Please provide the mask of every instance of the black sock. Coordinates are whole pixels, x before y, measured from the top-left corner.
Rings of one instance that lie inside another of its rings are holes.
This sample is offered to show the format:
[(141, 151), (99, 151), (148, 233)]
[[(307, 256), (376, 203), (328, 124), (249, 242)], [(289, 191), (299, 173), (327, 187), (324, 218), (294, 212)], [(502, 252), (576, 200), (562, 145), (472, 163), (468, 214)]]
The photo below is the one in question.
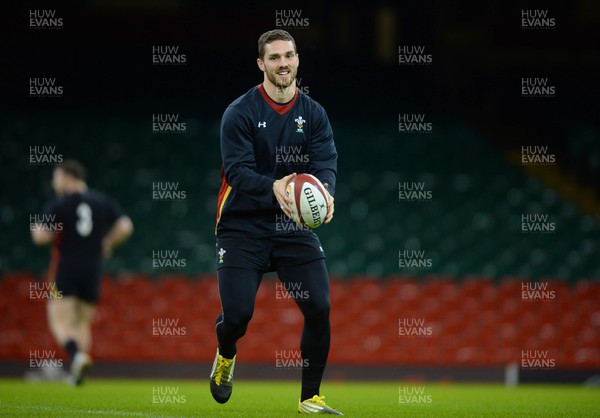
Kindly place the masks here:
[(227, 349), (219, 345), (219, 354), (226, 359), (233, 359), (237, 353), (236, 347), (234, 345), (232, 349), (227, 350)]
[(302, 357), (308, 364), (302, 371), (302, 380), (301, 401), (312, 398), (315, 395), (320, 395), (320, 386), (326, 365), (329, 350), (330, 332), (329, 320), (326, 320), (317, 325), (309, 321), (305, 321), (301, 346)]
[(73, 340), (68, 340), (64, 347), (71, 361), (72, 361), (75, 355), (78, 351), (78, 347), (76, 342)]
[[(237, 349), (236, 342), (239, 337), (239, 334), (228, 332), (223, 332), (223, 328), (227, 328), (224, 322), (222, 312), (217, 318), (217, 334), (219, 355), (227, 359), (233, 359), (237, 353)], [(248, 327), (244, 327), (240, 333), (244, 335)]]
[(318, 317), (305, 320), (301, 342), (301, 352), (303, 360), (307, 362), (307, 366), (302, 369), (302, 380), (301, 401), (312, 398), (315, 395), (320, 395), (320, 386), (326, 365), (329, 350), (330, 340), (330, 323), (328, 317), (323, 318)]
[[(303, 382), (309, 380), (315, 381), (317, 380), (320, 382), (325, 367), (324, 366), (320, 368), (312, 368), (303, 370)], [(319, 395), (320, 384), (310, 386), (305, 383), (303, 383), (302, 387), (300, 400), (303, 401), (311, 398), (316, 395)], [(314, 376), (307, 376), (311, 374)]]

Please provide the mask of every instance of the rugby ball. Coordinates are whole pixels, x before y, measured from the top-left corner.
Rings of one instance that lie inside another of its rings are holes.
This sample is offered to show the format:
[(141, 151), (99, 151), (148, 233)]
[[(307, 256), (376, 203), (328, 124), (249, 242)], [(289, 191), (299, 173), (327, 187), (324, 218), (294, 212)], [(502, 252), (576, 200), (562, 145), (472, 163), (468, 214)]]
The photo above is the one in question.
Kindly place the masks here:
[(306, 226), (312, 229), (316, 228), (323, 224), (327, 214), (328, 194), (322, 183), (317, 178), (312, 175), (303, 173), (295, 176), (287, 185), (286, 192), (293, 202), (292, 207), (292, 218), (299, 226)]

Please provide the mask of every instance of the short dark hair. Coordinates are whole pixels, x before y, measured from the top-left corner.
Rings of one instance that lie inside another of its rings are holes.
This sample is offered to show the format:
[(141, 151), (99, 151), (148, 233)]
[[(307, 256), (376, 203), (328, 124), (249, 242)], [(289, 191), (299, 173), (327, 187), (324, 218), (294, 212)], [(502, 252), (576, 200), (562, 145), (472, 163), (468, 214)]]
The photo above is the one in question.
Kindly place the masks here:
[(73, 159), (65, 159), (60, 165), (56, 166), (66, 173), (77, 179), (85, 181), (87, 176), (86, 170), (84, 166), (78, 161)]
[(295, 53), (297, 51), (296, 44), (294, 39), (287, 31), (279, 29), (275, 29), (264, 33), (261, 35), (258, 41), (258, 48), (259, 58), (263, 59), (265, 51), (265, 45), (277, 40), (291, 41), (293, 45)]

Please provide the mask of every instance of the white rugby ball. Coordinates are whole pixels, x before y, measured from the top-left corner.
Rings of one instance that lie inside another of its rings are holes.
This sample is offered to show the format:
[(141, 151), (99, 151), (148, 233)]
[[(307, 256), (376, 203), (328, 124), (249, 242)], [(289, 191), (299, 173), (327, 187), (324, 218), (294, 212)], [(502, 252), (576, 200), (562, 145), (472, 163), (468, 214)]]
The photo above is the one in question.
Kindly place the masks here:
[(322, 183), (317, 178), (312, 175), (304, 173), (296, 176), (287, 184), (286, 193), (293, 200), (292, 211), (292, 218), (299, 226), (307, 226), (312, 229), (316, 228), (323, 224), (327, 214), (328, 194)]

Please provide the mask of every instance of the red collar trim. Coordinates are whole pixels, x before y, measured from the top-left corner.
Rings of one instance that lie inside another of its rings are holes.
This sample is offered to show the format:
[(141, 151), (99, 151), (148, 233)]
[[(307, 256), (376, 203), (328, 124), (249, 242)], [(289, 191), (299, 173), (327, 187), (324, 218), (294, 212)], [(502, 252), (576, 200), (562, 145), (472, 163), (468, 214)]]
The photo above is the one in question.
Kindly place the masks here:
[(259, 92), (265, 101), (269, 104), (271, 108), (279, 114), (283, 115), (289, 111), (294, 105), (298, 97), (298, 89), (296, 86), (296, 91), (294, 96), (292, 100), (285, 104), (279, 104), (275, 102), (269, 97), (261, 83), (258, 87)]

